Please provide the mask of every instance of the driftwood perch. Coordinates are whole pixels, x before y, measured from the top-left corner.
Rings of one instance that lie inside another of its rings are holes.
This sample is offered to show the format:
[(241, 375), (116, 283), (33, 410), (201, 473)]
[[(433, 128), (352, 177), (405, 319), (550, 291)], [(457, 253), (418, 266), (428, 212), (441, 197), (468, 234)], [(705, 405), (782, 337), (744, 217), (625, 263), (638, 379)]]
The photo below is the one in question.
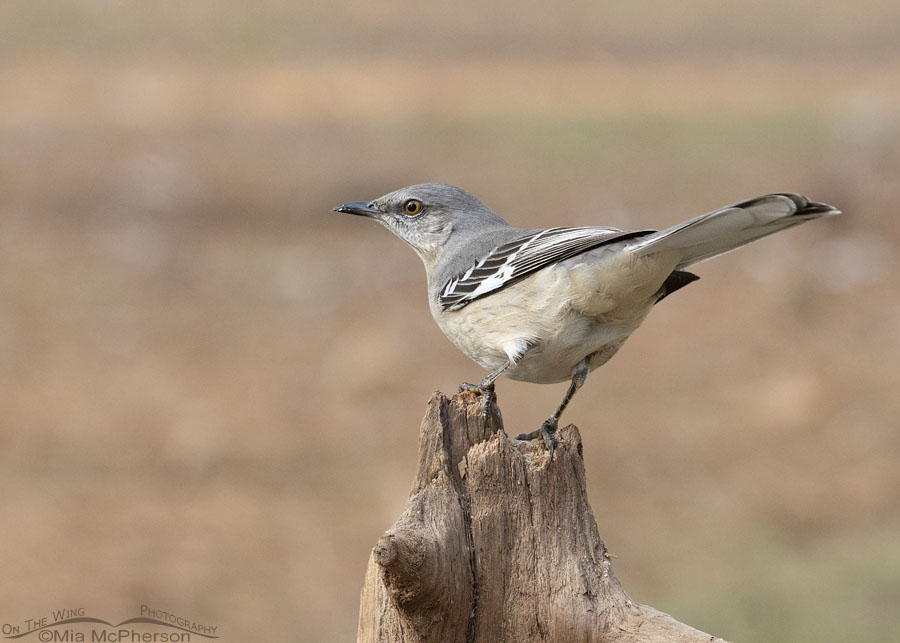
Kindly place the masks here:
[(722, 641), (685, 625), (654, 608), (634, 603), (619, 585), (587, 499), (580, 434), (575, 426), (563, 427), (553, 463), (547, 467), (548, 456), (542, 444), (515, 443), (506, 437), (496, 405), (486, 423), (481, 416), (481, 399), (468, 391), (449, 399), (437, 392), (430, 399), (420, 432), (418, 471), (405, 512), (375, 545), (370, 558), (361, 597), (358, 641), (362, 643), (484, 642), (701, 642)]

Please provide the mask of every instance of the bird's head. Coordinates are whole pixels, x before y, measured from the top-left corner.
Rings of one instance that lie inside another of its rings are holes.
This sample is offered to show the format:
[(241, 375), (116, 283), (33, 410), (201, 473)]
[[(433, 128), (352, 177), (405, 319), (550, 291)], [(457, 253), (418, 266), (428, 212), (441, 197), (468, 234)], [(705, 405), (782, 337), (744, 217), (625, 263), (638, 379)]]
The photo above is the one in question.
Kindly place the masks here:
[(430, 183), (405, 187), (368, 202), (364, 201), (346, 203), (335, 207), (333, 211), (364, 216), (373, 219), (390, 230), (412, 247), (427, 265), (436, 263), (452, 234), (460, 238), (466, 230), (474, 232), (492, 225), (507, 225), (503, 220), (480, 201), (465, 190), (451, 185)]

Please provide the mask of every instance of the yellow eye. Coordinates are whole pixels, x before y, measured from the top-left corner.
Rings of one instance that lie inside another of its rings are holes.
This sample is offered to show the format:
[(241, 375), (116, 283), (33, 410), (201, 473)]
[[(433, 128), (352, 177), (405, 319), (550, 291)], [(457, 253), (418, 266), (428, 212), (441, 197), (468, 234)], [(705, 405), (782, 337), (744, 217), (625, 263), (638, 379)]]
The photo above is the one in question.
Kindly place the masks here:
[(406, 214), (411, 215), (415, 215), (419, 213), (422, 208), (422, 204), (420, 200), (414, 199), (408, 199), (404, 204), (404, 209)]

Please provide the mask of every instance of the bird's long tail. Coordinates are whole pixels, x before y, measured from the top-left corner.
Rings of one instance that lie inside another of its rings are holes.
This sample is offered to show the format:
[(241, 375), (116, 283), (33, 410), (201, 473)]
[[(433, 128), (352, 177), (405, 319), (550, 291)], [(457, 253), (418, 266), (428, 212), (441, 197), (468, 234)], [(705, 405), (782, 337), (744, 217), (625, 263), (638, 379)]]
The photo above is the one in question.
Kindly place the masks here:
[(682, 254), (676, 269), (682, 269), (694, 264), (728, 252), (763, 237), (813, 219), (840, 214), (838, 210), (829, 205), (810, 201), (802, 195), (787, 193), (781, 193), (762, 196), (702, 215), (670, 228), (639, 238), (629, 249), (644, 255), (666, 250), (678, 250)]

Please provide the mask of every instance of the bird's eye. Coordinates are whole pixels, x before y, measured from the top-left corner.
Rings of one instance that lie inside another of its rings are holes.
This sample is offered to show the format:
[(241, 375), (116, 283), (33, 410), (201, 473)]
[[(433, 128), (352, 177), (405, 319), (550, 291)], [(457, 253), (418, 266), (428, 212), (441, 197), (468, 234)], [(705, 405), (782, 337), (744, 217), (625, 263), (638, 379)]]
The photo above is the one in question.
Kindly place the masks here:
[(407, 215), (415, 215), (419, 213), (422, 208), (422, 204), (420, 200), (414, 199), (408, 199), (404, 204), (404, 210)]

